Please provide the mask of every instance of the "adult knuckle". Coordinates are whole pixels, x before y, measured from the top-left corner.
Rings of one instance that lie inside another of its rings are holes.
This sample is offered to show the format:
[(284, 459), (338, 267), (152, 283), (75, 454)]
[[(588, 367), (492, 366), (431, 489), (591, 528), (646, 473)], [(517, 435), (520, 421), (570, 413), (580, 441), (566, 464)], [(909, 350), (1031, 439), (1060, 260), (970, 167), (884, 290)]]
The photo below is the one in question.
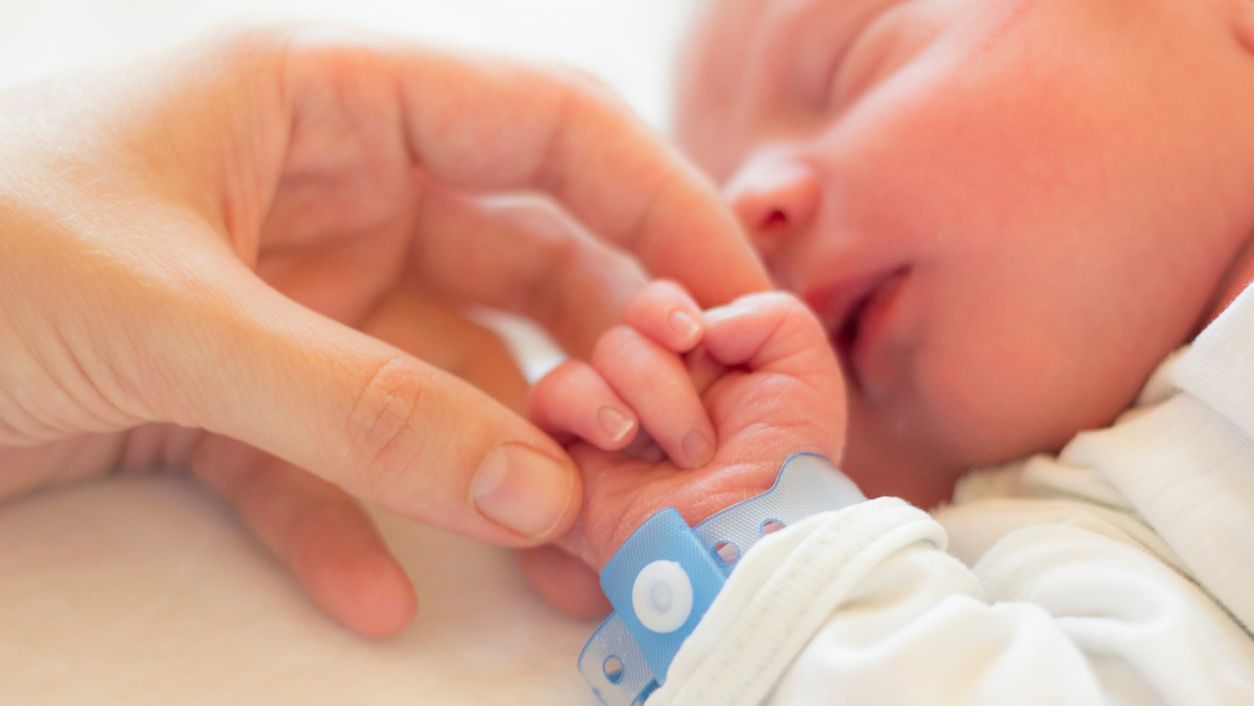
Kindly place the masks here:
[(368, 374), (352, 407), (348, 423), (348, 436), (354, 457), (360, 465), (356, 472), (377, 484), (389, 485), (412, 471), (419, 463), (431, 440), (428, 425), (424, 424), (425, 412), (434, 405), (435, 382), (431, 373), (423, 370), (405, 358), (398, 356), (384, 362)]
[(259, 65), (280, 63), (289, 53), (300, 30), (298, 25), (276, 23), (243, 27), (230, 27), (218, 31), (211, 41), (218, 65), (233, 68), (242, 72), (254, 72)]
[(622, 105), (617, 95), (602, 78), (584, 68), (567, 64), (554, 64), (549, 66), (548, 73), (553, 78), (579, 100), (588, 102), (592, 104), (611, 104), (615, 106)]
[(634, 114), (626, 103), (604, 80), (582, 68), (560, 65), (547, 72), (557, 89), (560, 123), (599, 123), (607, 126), (616, 125), (624, 126), (634, 122)]
[(542, 87), (548, 103), (548, 129), (539, 134), (536, 141), (535, 170), (531, 180), (540, 190), (553, 194), (562, 194), (569, 188), (568, 175), (560, 166), (577, 157), (574, 152), (585, 149), (581, 135), (621, 133), (635, 129), (634, 115), (623, 100), (600, 79), (584, 70), (563, 65), (546, 65), (538, 68), (530, 67), (525, 78)]
[(572, 273), (578, 262), (581, 244), (568, 234), (562, 237), (553, 237), (545, 239), (537, 239), (538, 247), (538, 256), (537, 263), (541, 265), (530, 272), (524, 289), (520, 290), (532, 292), (534, 314), (540, 318), (556, 322), (564, 319), (569, 309), (569, 302), (562, 287), (568, 282), (564, 278)]

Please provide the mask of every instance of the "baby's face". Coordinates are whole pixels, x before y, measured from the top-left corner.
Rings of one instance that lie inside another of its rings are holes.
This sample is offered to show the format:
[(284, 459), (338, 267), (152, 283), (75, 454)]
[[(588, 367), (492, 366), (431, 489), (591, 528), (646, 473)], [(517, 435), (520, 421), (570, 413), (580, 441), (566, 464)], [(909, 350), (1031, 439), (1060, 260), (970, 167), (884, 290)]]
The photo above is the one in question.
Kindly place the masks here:
[(1250, 222), (1251, 189), (1234, 156), (1235, 117), (1248, 112), (1235, 96), (1248, 68), (1227, 24), (1199, 0), (1128, 2), (997, 0), (719, 0), (710, 4), (683, 65), (677, 128), (685, 147), (718, 179), (779, 284), (802, 295), (824, 320), (849, 378), (850, 428), (844, 465), (869, 493), (895, 493), (926, 504), (943, 498), (962, 469), (1059, 446), (1078, 430), (1107, 422), (1129, 403), (1157, 362), (1200, 328)]

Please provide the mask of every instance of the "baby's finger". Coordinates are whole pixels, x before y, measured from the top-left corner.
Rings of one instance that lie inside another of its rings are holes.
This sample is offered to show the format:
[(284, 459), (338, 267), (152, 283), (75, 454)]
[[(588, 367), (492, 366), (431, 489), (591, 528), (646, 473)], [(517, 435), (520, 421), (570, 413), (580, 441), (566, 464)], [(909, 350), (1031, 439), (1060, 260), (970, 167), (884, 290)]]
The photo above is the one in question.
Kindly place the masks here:
[(700, 347), (685, 356), (685, 363), (690, 378), (697, 393), (703, 397), (709, 388), (726, 374), (728, 369), (713, 358), (705, 347)]
[(192, 471), (233, 506), (249, 529), (293, 574), (316, 604), (347, 626), (366, 636), (381, 637), (396, 634), (410, 623), (416, 611), (416, 601), (410, 581), (387, 548), (367, 515), (351, 497), (331, 484), (292, 465), (223, 437), (212, 437), (193, 453), (190, 462)]
[(701, 309), (689, 294), (679, 285), (671, 281), (659, 280), (649, 284), (632, 298), (624, 311), (624, 322), (642, 332), (656, 343), (676, 354), (691, 351), (700, 341), (703, 330)]
[(601, 590), (597, 573), (583, 561), (555, 546), (549, 545), (522, 551), (520, 556), (523, 575), (530, 585), (550, 604), (561, 612), (576, 618), (584, 619), (604, 616), (613, 609)]
[(839, 379), (839, 368), (823, 327), (809, 310), (793, 296), (780, 292), (767, 292), (742, 297), (727, 305), (708, 310), (705, 314), (706, 324), (705, 349), (713, 359), (725, 366), (745, 366), (753, 370), (768, 370), (803, 377), (819, 374)]
[(572, 434), (606, 451), (616, 451), (630, 444), (639, 427), (637, 420), (627, 403), (623, 401), (597, 371), (585, 363), (569, 359), (539, 381), (533, 389), (528, 402), (528, 416), (533, 423), (554, 436)]
[(714, 454), (716, 438), (713, 427), (683, 363), (677, 355), (666, 350), (633, 328), (621, 324), (603, 335), (594, 350), (593, 361), (595, 367), (610, 385), (634, 410), (642, 426), (676, 465), (685, 468), (697, 468), (708, 462)]

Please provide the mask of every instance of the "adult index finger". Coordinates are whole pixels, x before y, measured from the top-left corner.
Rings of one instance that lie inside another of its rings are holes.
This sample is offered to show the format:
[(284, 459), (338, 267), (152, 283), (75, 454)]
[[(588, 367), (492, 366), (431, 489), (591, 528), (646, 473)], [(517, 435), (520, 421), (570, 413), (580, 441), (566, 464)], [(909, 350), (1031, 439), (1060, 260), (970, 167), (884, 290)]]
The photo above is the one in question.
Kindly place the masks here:
[[(745, 293), (769, 288), (769, 279), (713, 185), (603, 87), (585, 75), (568, 70), (547, 70), (498, 58), (463, 55), (395, 42), (347, 43), (321, 32), (314, 36), (295, 33), (286, 56), (284, 82), (290, 107), (298, 116), (314, 97), (353, 96), (361, 82), (385, 82), (395, 98), (395, 124), (416, 167), (444, 184), (478, 190), (537, 190), (552, 196), (600, 237), (636, 255), (654, 275), (673, 278), (684, 284), (704, 306), (717, 305)], [(361, 107), (365, 110), (389, 110), (385, 104)]]

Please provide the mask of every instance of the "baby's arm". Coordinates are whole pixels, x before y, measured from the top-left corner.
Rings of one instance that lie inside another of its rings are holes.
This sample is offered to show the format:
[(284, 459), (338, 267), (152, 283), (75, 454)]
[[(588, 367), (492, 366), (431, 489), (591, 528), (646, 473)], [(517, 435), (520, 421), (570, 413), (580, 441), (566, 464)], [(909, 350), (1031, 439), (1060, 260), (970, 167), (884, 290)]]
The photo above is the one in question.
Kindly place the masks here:
[[(945, 551), (946, 533), (933, 518), (899, 500), (881, 497), (796, 524), (746, 553), (717, 600), (672, 662), (664, 684), (649, 704), (771, 704), (793, 706), (880, 704), (963, 704), (1254, 703), (1254, 644), (1235, 620), (1145, 541), (1146, 530), (1136, 518), (1082, 501), (1062, 498), (991, 501), (950, 510), (950, 524), (982, 544), (960, 547), (967, 564)], [(675, 505), (692, 525), (715, 510), (766, 488), (787, 454), (817, 450), (837, 460), (841, 435), (840, 380), (825, 339), (798, 302), (782, 294), (758, 295), (703, 315), (700, 332), (679, 342), (659, 326), (667, 309), (690, 305), (655, 287), (631, 308), (626, 329), (610, 333), (590, 366), (575, 363), (540, 385), (532, 404), (536, 420), (558, 432), (582, 436), (571, 448), (586, 477), (586, 514), (562, 545), (597, 569), (651, 511)], [(625, 405), (633, 428), (611, 440), (576, 428), (605, 404)], [(680, 433), (708, 421), (716, 435), (714, 456), (702, 465), (683, 456)], [(657, 439), (666, 457), (650, 456), (634, 444), (623, 454), (638, 425)], [(577, 388), (565, 376), (584, 380)]]

